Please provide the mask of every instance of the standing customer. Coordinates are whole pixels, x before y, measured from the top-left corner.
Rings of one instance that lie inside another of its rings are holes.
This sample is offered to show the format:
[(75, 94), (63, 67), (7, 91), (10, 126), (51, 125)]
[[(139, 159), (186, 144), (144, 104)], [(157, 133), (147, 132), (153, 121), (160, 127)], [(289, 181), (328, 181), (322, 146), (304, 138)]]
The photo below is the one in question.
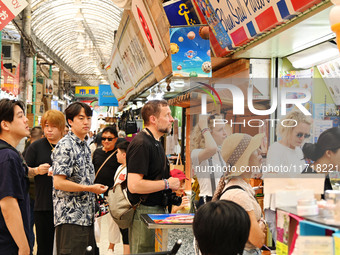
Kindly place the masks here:
[[(119, 142), (126, 141), (122, 138), (118, 138), (116, 127), (108, 126), (103, 129), (101, 138), (101, 142), (103, 146), (95, 150), (93, 154), (93, 159), (92, 161), (94, 165), (95, 171), (97, 175), (94, 182), (102, 184), (108, 186), (109, 188), (113, 187), (114, 183), (114, 177), (117, 169), (120, 165), (117, 160), (117, 147), (116, 147)], [(109, 214), (105, 216), (109, 224), (108, 232), (109, 244), (107, 255), (113, 254), (115, 244), (120, 243), (120, 231), (118, 226)], [(100, 227), (101, 225), (101, 216), (97, 219), (98, 221)], [(107, 197), (107, 192), (105, 194)]]
[[(301, 148), (304, 142), (304, 140), (310, 137), (310, 131), (312, 122), (311, 118), (299, 111), (295, 110), (290, 112), (280, 120), (280, 123), (284, 120), (285, 126), (278, 124), (277, 129), (277, 133), (281, 140), (274, 143), (269, 147), (267, 155), (267, 165), (271, 167), (294, 166), (298, 171), (302, 171), (305, 167), (305, 162), (302, 150)], [(276, 219), (275, 194), (271, 195), (265, 195), (264, 200), (264, 204), (265, 216), (274, 240), (276, 242)]]
[[(35, 242), (34, 225), (34, 212), (35, 192), (36, 192), (34, 180), (33, 175), (34, 177), (34, 171), (30, 170), (29, 171), (29, 175), (30, 187), (29, 191), (30, 201), (30, 246), (31, 250), (33, 250)], [(40, 139), (43, 137), (43, 131), (41, 127), (37, 126), (38, 127), (33, 127), (30, 132), (30, 137), (27, 142), (26, 140), (25, 148), (22, 154), (25, 157), (28, 148), (31, 144)]]
[[(309, 168), (304, 171), (307, 173), (319, 173), (326, 174), (333, 171), (339, 171), (340, 161), (340, 127), (336, 127), (325, 130), (320, 135), (316, 144), (306, 143), (303, 148), (304, 157), (315, 162), (310, 164)], [(325, 179), (324, 191), (328, 190), (332, 190), (332, 186), (328, 174)], [(321, 197), (324, 198), (324, 193)]]
[(261, 253), (260, 249), (263, 245), (265, 241), (265, 232), (266, 228), (264, 219), (262, 217), (261, 208), (256, 199), (254, 191), (249, 183), (249, 180), (254, 172), (259, 169), (262, 163), (262, 157), (260, 147), (264, 134), (258, 134), (253, 137), (247, 134), (236, 133), (227, 137), (223, 143), (221, 152), (223, 158), (228, 164), (228, 173), (221, 179), (213, 200), (215, 200), (220, 197), (221, 200), (229, 200), (235, 202), (245, 209), (249, 216), (250, 222), (250, 230), (248, 240), (242, 255), (260, 255)]
[(29, 187), (28, 174), (28, 169), (26, 165), (15, 148), (19, 143), (21, 139), (29, 135), (28, 119), (26, 117), (24, 111), (24, 104), (15, 100), (1, 99), (0, 102), (0, 146), (9, 148), (0, 149), (0, 255), (17, 254), (30, 255), (29, 238), (30, 212), (30, 202), (28, 192)]
[[(115, 180), (114, 186), (118, 185), (116, 184), (121, 184), (123, 189), (126, 191), (127, 186), (126, 181), (127, 170), (126, 167), (126, 152), (129, 145), (129, 141), (125, 141), (120, 143), (117, 145), (117, 161), (121, 164), (118, 168), (115, 174), (114, 180)], [(129, 240), (128, 237), (128, 228), (124, 229), (120, 229), (121, 235), (122, 233), (123, 246), (123, 250), (124, 254), (130, 254)]]
[(147, 229), (145, 224), (140, 217), (141, 214), (159, 213), (165, 213), (165, 207), (162, 202), (162, 195), (164, 190), (171, 189), (175, 191), (179, 188), (180, 182), (178, 178), (170, 177), (168, 161), (161, 143), (160, 138), (171, 131), (173, 120), (169, 106), (165, 100), (153, 100), (145, 104), (141, 111), (145, 127), (131, 142), (126, 155), (128, 178), (127, 176), (128, 190), (128, 196), (131, 204), (135, 205), (142, 201), (135, 212), (132, 225), (129, 229), (129, 240), (132, 253), (152, 252), (155, 248), (155, 231)]
[(226, 165), (220, 154), (221, 146), (224, 140), (227, 136), (226, 126), (219, 115), (199, 115), (199, 121), (193, 132), (191, 153), (192, 167), (199, 183), (200, 189), (198, 207), (210, 201), (216, 189), (218, 183), (224, 171), (211, 171), (208, 169), (215, 167), (222, 167)]
[(92, 249), (91, 254), (95, 254), (94, 222), (95, 204), (95, 196), (93, 193), (99, 194), (104, 193), (108, 187), (100, 184), (93, 184), (95, 175), (91, 157), (90, 149), (84, 139), (90, 129), (91, 125), (92, 110), (87, 104), (76, 102), (69, 105), (65, 111), (67, 124), (71, 126), (71, 131), (60, 140), (52, 153), (53, 171), (54, 178), (53, 182), (54, 186), (53, 193), (54, 215), (54, 222), (56, 230), (56, 240), (57, 254), (84, 254), (89, 245)]
[(41, 123), (45, 137), (32, 143), (28, 148), (25, 157), (27, 164), (34, 169), (33, 173), (35, 185), (35, 195), (34, 216), (36, 228), (37, 244), (38, 248), (37, 251), (37, 255), (52, 255), (53, 253), (54, 232), (53, 213), (52, 190), (53, 184), (52, 173), (48, 172), (50, 166), (52, 165), (51, 154), (59, 140), (64, 136), (65, 122), (65, 117), (62, 112), (55, 110), (49, 110), (42, 116)]

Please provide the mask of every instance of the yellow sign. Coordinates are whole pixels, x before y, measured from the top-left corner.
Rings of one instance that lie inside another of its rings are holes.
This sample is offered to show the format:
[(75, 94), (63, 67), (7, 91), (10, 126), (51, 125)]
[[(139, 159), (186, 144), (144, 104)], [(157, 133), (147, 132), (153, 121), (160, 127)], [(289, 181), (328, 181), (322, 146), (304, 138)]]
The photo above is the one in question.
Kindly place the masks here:
[(99, 87), (97, 86), (76, 86), (75, 89), (75, 97), (98, 97), (98, 95)]

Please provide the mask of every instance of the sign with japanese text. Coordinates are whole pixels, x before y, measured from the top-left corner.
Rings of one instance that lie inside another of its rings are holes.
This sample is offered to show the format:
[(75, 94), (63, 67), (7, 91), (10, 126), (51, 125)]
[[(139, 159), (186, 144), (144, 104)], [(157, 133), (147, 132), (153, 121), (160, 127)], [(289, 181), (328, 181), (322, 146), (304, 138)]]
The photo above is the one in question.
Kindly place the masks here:
[(76, 86), (75, 89), (75, 97), (82, 97), (80, 98), (89, 97), (98, 97), (98, 93), (99, 87), (91, 86)]
[(116, 47), (111, 57), (110, 62), (104, 67), (107, 72), (111, 87), (113, 93), (118, 100), (120, 102), (135, 92), (134, 87), (131, 81), (128, 71), (123, 62), (118, 50)]
[(24, 0), (0, 0), (0, 31), (12, 20), (26, 7), (28, 3)]

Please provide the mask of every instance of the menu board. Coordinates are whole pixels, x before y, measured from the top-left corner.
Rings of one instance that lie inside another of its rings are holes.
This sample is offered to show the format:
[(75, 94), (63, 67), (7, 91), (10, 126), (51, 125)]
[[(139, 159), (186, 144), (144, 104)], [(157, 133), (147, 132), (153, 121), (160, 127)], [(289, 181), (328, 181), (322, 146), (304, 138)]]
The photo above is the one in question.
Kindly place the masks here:
[(340, 85), (339, 81), (340, 75), (340, 58), (338, 58), (333, 60), (317, 66), (318, 69), (331, 95), (333, 100), (336, 105), (340, 105)]

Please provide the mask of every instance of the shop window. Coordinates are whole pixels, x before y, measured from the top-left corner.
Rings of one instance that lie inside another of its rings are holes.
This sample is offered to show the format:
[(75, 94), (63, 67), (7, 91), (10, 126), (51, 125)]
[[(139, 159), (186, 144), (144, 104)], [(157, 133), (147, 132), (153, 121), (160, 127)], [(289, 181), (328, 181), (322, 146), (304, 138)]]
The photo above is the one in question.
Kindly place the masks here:
[(12, 56), (11, 51), (11, 45), (3, 45), (2, 47), (2, 51), (3, 59), (11, 59)]

